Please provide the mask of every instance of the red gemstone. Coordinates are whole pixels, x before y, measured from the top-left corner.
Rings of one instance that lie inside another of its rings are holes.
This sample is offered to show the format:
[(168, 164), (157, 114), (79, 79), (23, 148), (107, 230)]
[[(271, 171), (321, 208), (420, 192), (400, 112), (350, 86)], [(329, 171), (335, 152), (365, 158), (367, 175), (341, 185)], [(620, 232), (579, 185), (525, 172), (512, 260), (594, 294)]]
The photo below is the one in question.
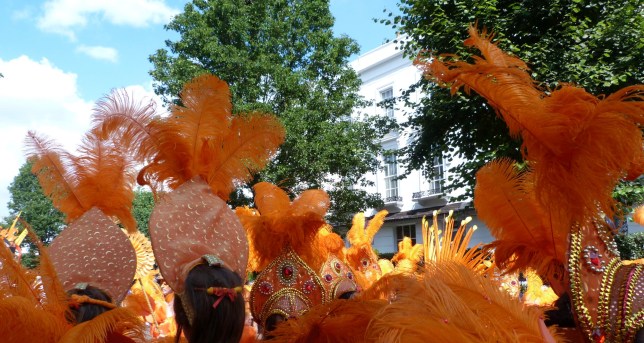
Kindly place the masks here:
[(590, 260), (593, 265), (598, 266), (600, 265), (600, 261), (598, 257), (591, 257)]
[(306, 282), (304, 286), (305, 291), (310, 292), (314, 290), (314, 284), (311, 282)]
[(332, 275), (328, 274), (327, 273), (324, 277), (325, 281), (330, 282), (334, 279), (333, 278)]
[(341, 266), (339, 262), (335, 262), (335, 265), (334, 266), (336, 270), (340, 270), (341, 268)]
[(282, 273), (284, 277), (288, 278), (292, 277), (294, 272), (293, 267), (289, 266), (284, 266), (282, 269)]
[(269, 282), (264, 282), (258, 286), (261, 293), (267, 295), (271, 293), (272, 291), (272, 287)]

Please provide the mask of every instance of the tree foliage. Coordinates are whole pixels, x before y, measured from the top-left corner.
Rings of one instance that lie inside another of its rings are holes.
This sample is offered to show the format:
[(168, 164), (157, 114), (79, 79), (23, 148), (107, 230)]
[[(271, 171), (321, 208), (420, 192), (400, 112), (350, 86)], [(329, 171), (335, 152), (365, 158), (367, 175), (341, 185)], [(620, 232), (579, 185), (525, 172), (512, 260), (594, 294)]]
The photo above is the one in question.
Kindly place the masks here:
[(65, 226), (65, 221), (64, 214), (56, 209), (49, 198), (45, 196), (37, 178), (31, 171), (32, 163), (28, 161), (20, 167), (19, 172), (14, 178), (8, 189), (10, 193), (10, 199), (7, 205), (9, 212), (9, 216), (4, 221), (11, 222), (21, 211), (21, 218), (27, 222), (42, 241), (46, 244), (50, 243), (55, 237)]
[(137, 229), (149, 238), (149, 226), (148, 228), (149, 219), (155, 204), (154, 199), (152, 192), (141, 189), (137, 189), (139, 190), (135, 190), (135, 195), (132, 206), (132, 213), (137, 223)]
[[(413, 58), (422, 50), (434, 53), (457, 53), (464, 58), (475, 52), (462, 46), (470, 24), (493, 31), (501, 48), (515, 54), (529, 64), (533, 78), (541, 82), (542, 87), (552, 89), (562, 82), (578, 84), (594, 94), (608, 94), (620, 88), (642, 82), (644, 78), (644, 41), (642, 34), (644, 27), (644, 8), (639, 0), (555, 0), (551, 1), (481, 0), (401, 0), (398, 6), (402, 14), (395, 16), (391, 13), (379, 22), (395, 27), (406, 38), (399, 43), (407, 57)], [(476, 170), (495, 157), (506, 156), (520, 160), (519, 142), (509, 137), (505, 125), (479, 96), (450, 95), (448, 90), (439, 88), (423, 78), (401, 97), (413, 109), (406, 124), (417, 131), (412, 143), (403, 153), (412, 169), (420, 169), (431, 175), (434, 157), (450, 152), (466, 160), (455, 168), (456, 175), (447, 186), (451, 188), (467, 187), (470, 196)], [(430, 96), (417, 103), (410, 102), (409, 93), (419, 88)]]
[(644, 232), (637, 232), (639, 233), (625, 234), (619, 234), (615, 237), (618, 248), (620, 252), (620, 258), (628, 260), (632, 260), (644, 258)]
[[(331, 29), (334, 20), (330, 13), (328, 0), (273, 0), (257, 1), (235, 0), (193, 0), (165, 28), (181, 35), (177, 41), (166, 40), (166, 49), (160, 49), (149, 58), (155, 67), (150, 73), (157, 82), (154, 90), (168, 102), (174, 101), (183, 84), (203, 72), (213, 73), (230, 84), (234, 112), (257, 110), (271, 112), (278, 116), (287, 130), (286, 140), (275, 159), (256, 180), (273, 182), (298, 194), (304, 189), (325, 187), (332, 196), (331, 222), (347, 224), (355, 211), (382, 205), (379, 196), (353, 190), (353, 186), (366, 183), (363, 175), (375, 169), (378, 164), (376, 157), (380, 149), (375, 140), (388, 129), (382, 119), (349, 120), (352, 110), (362, 102), (357, 93), (361, 81), (348, 64), (348, 58), (359, 50), (356, 42), (347, 37), (334, 37)], [(248, 192), (237, 192), (230, 198), (249, 204)]]

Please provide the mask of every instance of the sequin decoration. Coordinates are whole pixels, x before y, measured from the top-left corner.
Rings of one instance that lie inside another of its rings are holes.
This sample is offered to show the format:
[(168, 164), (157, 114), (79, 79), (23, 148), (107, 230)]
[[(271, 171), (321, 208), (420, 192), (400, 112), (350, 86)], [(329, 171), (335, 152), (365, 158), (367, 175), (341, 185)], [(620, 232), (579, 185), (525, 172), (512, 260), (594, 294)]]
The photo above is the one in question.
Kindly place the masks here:
[(296, 281), (295, 274), (297, 274), (297, 268), (289, 261), (285, 261), (279, 268), (279, 272), (278, 276), (281, 283), (287, 286), (292, 286), (295, 282)]
[[(250, 308), (253, 316), (262, 326), (270, 314), (280, 314), (288, 318), (297, 317), (307, 311), (310, 307), (321, 304), (326, 300), (325, 290), (319, 277), (291, 248), (286, 248), (281, 255), (269, 264), (258, 276), (250, 292)], [(267, 292), (268, 288), (272, 291)]]
[(326, 290), (327, 297), (326, 301), (329, 302), (340, 297), (344, 293), (357, 291), (358, 287), (353, 278), (353, 273), (348, 265), (347, 265), (331, 253), (328, 257), (326, 261), (322, 266), (320, 273), (325, 282), (323, 284)]
[(170, 287), (177, 293), (183, 292), (183, 283), (188, 272), (196, 265), (203, 262), (202, 256), (213, 255), (220, 259), (223, 266), (228, 268), (244, 279), (246, 274), (246, 267), (248, 259), (248, 243), (245, 232), (238, 218), (225, 202), (213, 193), (207, 183), (197, 176), (166, 195), (156, 205), (150, 217), (150, 235), (153, 249), (161, 272)]
[(597, 272), (604, 272), (604, 266), (605, 262), (601, 259), (602, 255), (596, 247), (591, 245), (583, 249), (584, 253), (583, 255), (585, 259), (587, 267), (591, 269), (592, 271)]
[(49, 251), (52, 261), (65, 290), (71, 290), (79, 284), (88, 284), (101, 289), (108, 293), (116, 303), (120, 302), (124, 297), (130, 286), (136, 272), (136, 254), (128, 238), (114, 222), (95, 206), (73, 222), (56, 237), (49, 247)]
[(306, 294), (310, 294), (312, 292), (316, 289), (316, 287), (315, 283), (311, 280), (306, 280), (308, 281), (305, 281), (302, 287), (302, 291)]
[(258, 288), (260, 293), (265, 295), (269, 295), (273, 293), (273, 285), (266, 281), (261, 281), (263, 282), (259, 283)]

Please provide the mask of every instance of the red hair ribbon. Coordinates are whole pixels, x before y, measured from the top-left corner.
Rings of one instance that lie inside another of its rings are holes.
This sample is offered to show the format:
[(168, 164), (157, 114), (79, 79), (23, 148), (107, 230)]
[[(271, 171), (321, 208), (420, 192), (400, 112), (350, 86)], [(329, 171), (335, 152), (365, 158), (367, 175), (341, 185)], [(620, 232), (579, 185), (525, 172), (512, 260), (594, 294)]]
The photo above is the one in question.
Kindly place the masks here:
[(243, 287), (239, 286), (234, 288), (212, 287), (205, 289), (208, 294), (214, 295), (219, 298), (213, 303), (213, 308), (216, 309), (224, 297), (228, 297), (231, 302), (234, 301), (238, 293), (242, 292), (242, 288)]

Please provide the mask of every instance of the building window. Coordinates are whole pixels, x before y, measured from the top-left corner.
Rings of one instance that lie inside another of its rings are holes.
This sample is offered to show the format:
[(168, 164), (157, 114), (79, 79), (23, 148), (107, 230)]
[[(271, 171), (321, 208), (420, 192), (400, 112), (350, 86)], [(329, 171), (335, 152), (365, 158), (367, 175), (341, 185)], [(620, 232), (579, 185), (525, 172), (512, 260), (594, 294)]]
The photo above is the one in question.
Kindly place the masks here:
[(394, 106), (393, 101), (385, 102), (388, 100), (392, 100), (393, 98), (393, 89), (391, 88), (387, 88), (387, 89), (380, 91), (380, 101), (383, 102), (383, 106), (385, 110), (384, 113), (388, 118), (394, 118)]
[(384, 157), (385, 187), (385, 202), (398, 201), (398, 191), (397, 168), (396, 155), (385, 155)]
[(396, 226), (396, 244), (403, 240), (404, 237), (408, 237), (412, 239), (412, 244), (416, 244), (416, 231), (415, 224), (409, 224), (411, 225), (406, 225)]
[(437, 156), (434, 160), (433, 172), (431, 178), (429, 182), (430, 192), (432, 194), (442, 193), (442, 188), (444, 180), (444, 166), (443, 159)]

